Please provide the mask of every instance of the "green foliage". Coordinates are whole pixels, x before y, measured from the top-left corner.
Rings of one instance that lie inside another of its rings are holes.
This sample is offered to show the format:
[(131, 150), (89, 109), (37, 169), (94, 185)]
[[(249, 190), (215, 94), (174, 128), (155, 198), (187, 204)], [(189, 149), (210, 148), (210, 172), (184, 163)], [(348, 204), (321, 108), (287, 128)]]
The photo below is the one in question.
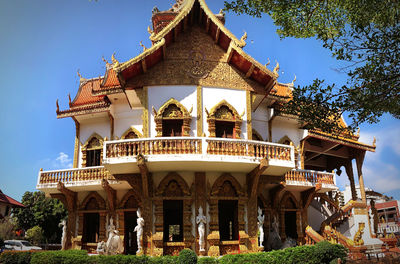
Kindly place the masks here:
[(27, 207), (14, 209), (13, 213), (17, 223), (17, 227), (22, 229), (27, 230), (35, 226), (40, 226), (43, 230), (44, 236), (49, 243), (59, 242), (61, 238), (61, 229), (58, 224), (66, 217), (67, 213), (61, 202), (56, 199), (46, 198), (44, 192), (25, 192), (22, 198), (22, 203)]
[(249, 254), (227, 255), (223, 256), (219, 261), (220, 264), (249, 263), (258, 264), (295, 264), (299, 263), (320, 264), (324, 263), (329, 264), (333, 259), (340, 258), (344, 261), (347, 254), (346, 250), (343, 246), (331, 244), (328, 242), (324, 241), (313, 246), (301, 246), (268, 252)]
[(13, 238), (15, 237), (14, 228), (15, 230), (15, 225), (9, 217), (7, 217), (0, 220), (0, 238), (4, 240), (14, 239)]
[(30, 241), (32, 244), (37, 245), (41, 244), (42, 243), (44, 239), (43, 230), (40, 226), (35, 226), (26, 231), (26, 236), (25, 234), (26, 239)]
[[(303, 98), (315, 99), (315, 103), (324, 102), (317, 117), (321, 116), (327, 119), (331, 114), (325, 109), (326, 105), (334, 112), (339, 112), (347, 111), (352, 119), (353, 128), (364, 122), (378, 122), (381, 115), (387, 112), (396, 118), (400, 118), (400, 101), (398, 97), (400, 93), (400, 6), (399, 1), (385, 0), (367, 0), (363, 1), (345, 0), (320, 0), (298, 1), (272, 0), (237, 0), (225, 2), (225, 9), (239, 13), (244, 13), (255, 16), (266, 14), (271, 17), (278, 28), (277, 32), (281, 38), (289, 37), (304, 38), (314, 37), (321, 41), (324, 48), (329, 49), (337, 60), (344, 62), (343, 68), (338, 69), (348, 75), (347, 83), (341, 87), (336, 87), (332, 85), (325, 86), (320, 83), (314, 83), (312, 90), (301, 88), (293, 97), (293, 103), (298, 105), (292, 109), (294, 114), (299, 112), (318, 111), (312, 104), (304, 104)], [(320, 128), (320, 124), (316, 123), (317, 118), (305, 118), (310, 115), (304, 114), (304, 120), (309, 126)], [(326, 126), (332, 126), (333, 122), (328, 122)], [(324, 89), (332, 90), (324, 94)]]
[(197, 264), (197, 256), (195, 252), (189, 249), (183, 249), (179, 254), (177, 263), (180, 264)]
[(164, 256), (160, 257), (151, 257), (150, 259), (150, 263), (153, 264), (177, 264), (178, 262), (178, 256)]
[(217, 264), (219, 263), (217, 259), (212, 257), (201, 257), (199, 258), (198, 259), (198, 264)]
[(30, 264), (31, 261), (31, 257), (33, 253), (33, 251), (6, 251), (0, 254), (0, 264)]
[(95, 263), (98, 264), (147, 264), (151, 263), (149, 259), (149, 257), (145, 256), (120, 255), (117, 255), (113, 256), (98, 256)]
[(31, 264), (73, 264), (77, 263), (84, 264), (92, 264), (96, 263), (94, 258), (87, 255), (87, 251), (81, 250), (67, 250), (65, 251), (49, 251), (35, 252), (32, 256), (31, 260)]

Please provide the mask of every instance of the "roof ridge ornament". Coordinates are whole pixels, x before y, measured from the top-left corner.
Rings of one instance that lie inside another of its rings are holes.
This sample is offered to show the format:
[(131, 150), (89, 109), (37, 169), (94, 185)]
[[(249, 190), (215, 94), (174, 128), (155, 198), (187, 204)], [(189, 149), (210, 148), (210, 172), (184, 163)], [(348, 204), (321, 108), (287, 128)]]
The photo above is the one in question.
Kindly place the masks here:
[(279, 73), (280, 67), (279, 62), (276, 61), (276, 65), (274, 69), (273, 68), (273, 73), (277, 76), (279, 77)]
[(119, 64), (119, 61), (115, 58), (115, 54), (117, 53), (114, 52), (111, 57), (112, 61), (112, 63), (116, 66), (120, 65)]
[(153, 35), (154, 33), (154, 31), (150, 28), (152, 27), (148, 26), (147, 30), (150, 35)]
[(79, 76), (80, 80), (80, 82), (86, 81), (87, 79), (82, 77), (81, 72), (80, 74), (80, 69), (77, 70), (77, 75)]
[(141, 42), (143, 41), (140, 41), (140, 46), (143, 47), (143, 52), (147, 50), (146, 46)]
[(267, 57), (268, 61), (265, 65), (265, 67), (266, 69), (268, 65), (269, 67), (270, 63), (270, 59), (268, 58)]
[(225, 17), (225, 13), (223, 9), (220, 9), (219, 13), (217, 14), (223, 16)]
[(56, 111), (58, 114), (59, 110), (59, 107), (58, 98), (56, 101), (56, 105), (57, 109)]
[(247, 38), (247, 33), (245, 30), (244, 33), (240, 39), (240, 42), (239, 40), (238, 46), (242, 48), (246, 46), (246, 41), (245, 41)]
[(69, 102), (69, 107), (71, 107), (72, 103), (70, 93), (68, 94)]
[(103, 55), (102, 58), (103, 62), (105, 62), (107, 67), (107, 70), (110, 65), (111, 67), (111, 65), (104, 57)]
[(294, 78), (290, 84), (292, 86), (294, 86), (294, 84), (297, 79), (296, 75), (294, 73)]

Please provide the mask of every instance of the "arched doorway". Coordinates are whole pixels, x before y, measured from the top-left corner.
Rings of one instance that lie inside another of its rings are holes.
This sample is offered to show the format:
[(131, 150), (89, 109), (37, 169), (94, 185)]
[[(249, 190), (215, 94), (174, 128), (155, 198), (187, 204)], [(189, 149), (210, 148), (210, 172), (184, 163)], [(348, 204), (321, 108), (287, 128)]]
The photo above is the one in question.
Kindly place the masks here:
[(301, 227), (301, 222), (299, 225), (300, 216), (301, 212), (300, 207), (296, 199), (291, 192), (288, 191), (283, 194), (280, 204), (281, 216), (281, 226), (283, 227), (283, 231), (281, 228), (281, 237), (285, 239), (289, 237), (296, 240), (302, 235), (298, 232)]
[(135, 255), (138, 248), (136, 232), (134, 232), (134, 229), (137, 224), (137, 211), (139, 207), (139, 203), (134, 190), (129, 190), (124, 196), (121, 202), (119, 208), (123, 211), (124, 227), (123, 236), (124, 234), (124, 248), (125, 254)]

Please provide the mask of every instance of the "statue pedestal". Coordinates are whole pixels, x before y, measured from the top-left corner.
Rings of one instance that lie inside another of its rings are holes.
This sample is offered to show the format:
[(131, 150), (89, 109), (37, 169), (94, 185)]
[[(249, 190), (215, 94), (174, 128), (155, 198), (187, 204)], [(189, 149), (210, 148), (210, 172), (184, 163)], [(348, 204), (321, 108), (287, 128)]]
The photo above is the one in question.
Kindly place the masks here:
[(263, 252), (264, 250), (264, 246), (259, 246), (258, 248), (258, 252)]
[(199, 250), (199, 255), (202, 256), (206, 256), (206, 251), (204, 250)]

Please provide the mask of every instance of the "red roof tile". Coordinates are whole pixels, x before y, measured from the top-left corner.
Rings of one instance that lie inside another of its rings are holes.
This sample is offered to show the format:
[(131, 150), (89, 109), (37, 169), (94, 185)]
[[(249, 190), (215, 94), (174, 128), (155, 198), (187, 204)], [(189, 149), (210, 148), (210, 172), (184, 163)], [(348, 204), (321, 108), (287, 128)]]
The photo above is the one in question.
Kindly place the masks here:
[(0, 190), (0, 202), (4, 203), (17, 207), (25, 207), (24, 205), (10, 197), (6, 195)]
[(92, 90), (99, 90), (100, 88), (101, 83), (103, 80), (103, 78), (95, 78), (97, 79), (92, 79), (83, 81), (80, 86), (79, 90), (75, 98), (70, 105), (71, 108), (83, 105), (90, 104), (103, 101), (104, 95), (93, 96), (92, 94)]

